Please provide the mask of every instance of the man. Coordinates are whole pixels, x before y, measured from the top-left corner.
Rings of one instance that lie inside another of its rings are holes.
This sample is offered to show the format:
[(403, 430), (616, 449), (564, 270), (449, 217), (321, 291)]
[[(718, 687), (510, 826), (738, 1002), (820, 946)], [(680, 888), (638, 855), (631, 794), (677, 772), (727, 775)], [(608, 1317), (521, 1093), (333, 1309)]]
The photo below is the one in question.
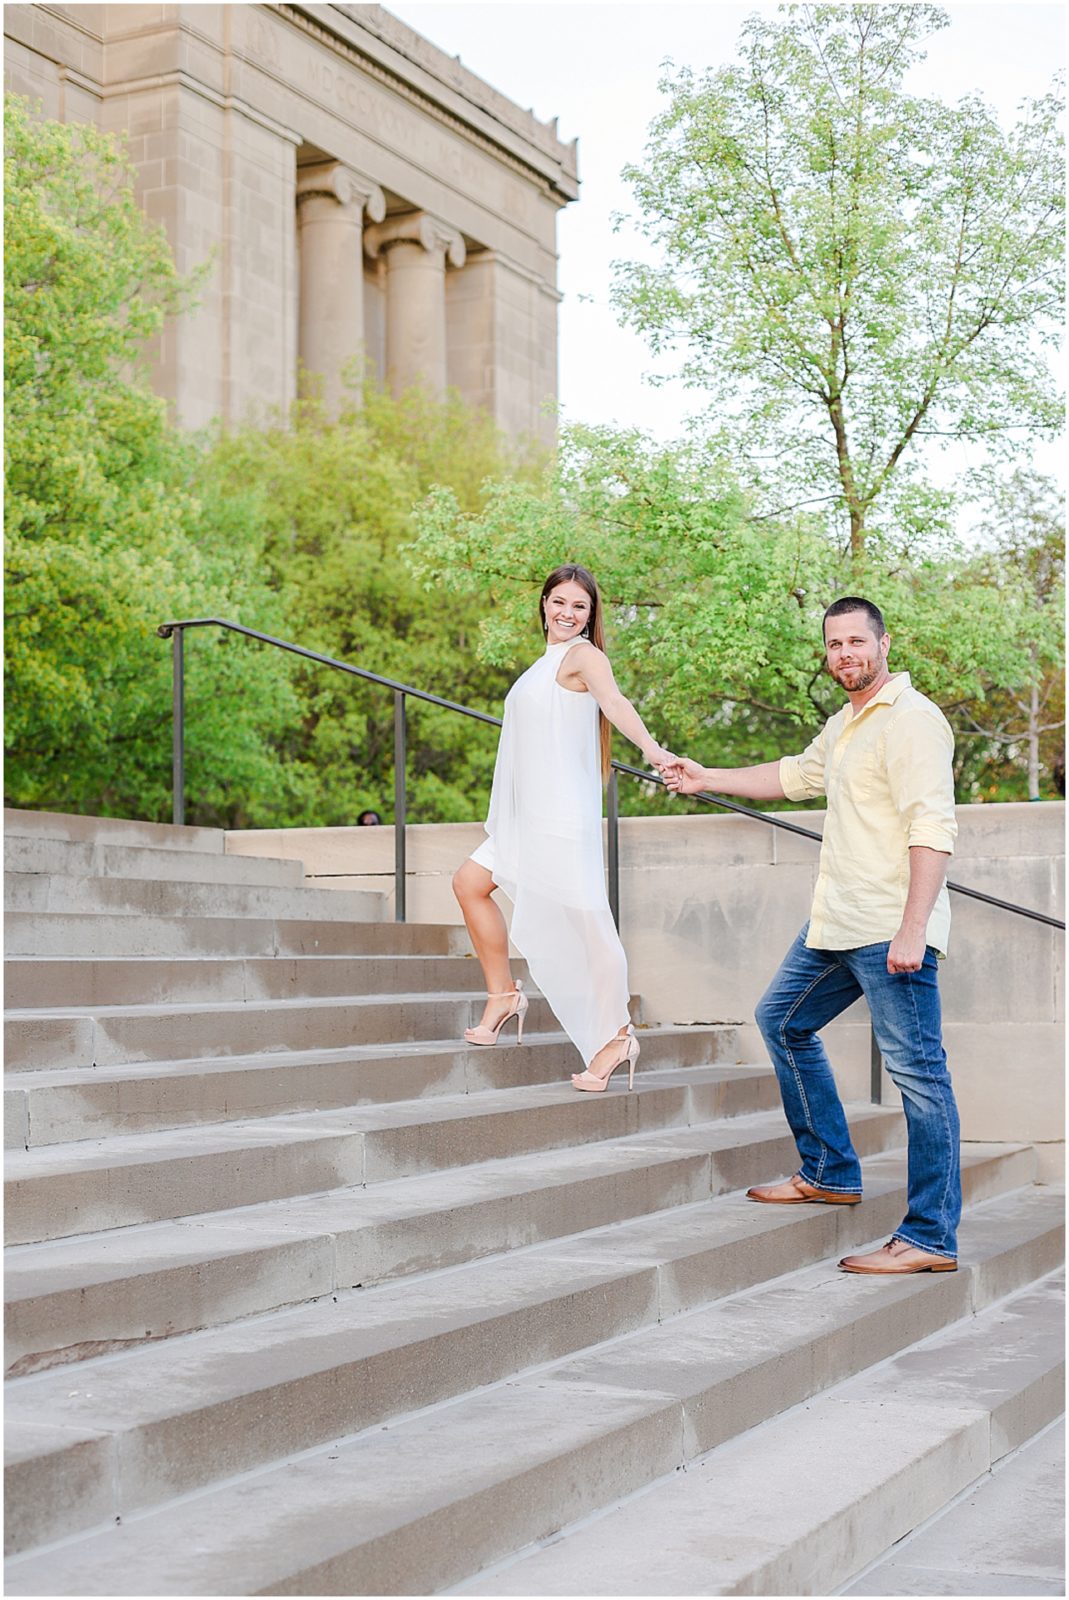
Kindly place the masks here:
[(952, 773), (953, 734), (938, 708), (911, 686), (909, 674), (888, 672), (889, 639), (878, 607), (853, 595), (832, 603), (824, 615), (825, 664), (849, 701), (801, 754), (743, 769), (708, 769), (689, 759), (664, 772), (670, 788), (685, 794), (706, 790), (759, 800), (827, 798), (827, 814), (811, 916), (756, 1009), (756, 1017), (777, 1074), (784, 1106), (801, 1157), (800, 1171), (785, 1183), (754, 1187), (748, 1198), (767, 1204), (857, 1204), (862, 1196), (861, 1170), (819, 1030), (864, 994), (883, 1059), (902, 1096), (908, 1132), (908, 1209), (902, 1225), (882, 1249), (839, 1262), (848, 1273), (896, 1274), (957, 1269), (956, 1229), (961, 1209), (959, 1121), (942, 1043), (936, 957), (946, 952), (951, 912), (944, 878), (956, 835)]

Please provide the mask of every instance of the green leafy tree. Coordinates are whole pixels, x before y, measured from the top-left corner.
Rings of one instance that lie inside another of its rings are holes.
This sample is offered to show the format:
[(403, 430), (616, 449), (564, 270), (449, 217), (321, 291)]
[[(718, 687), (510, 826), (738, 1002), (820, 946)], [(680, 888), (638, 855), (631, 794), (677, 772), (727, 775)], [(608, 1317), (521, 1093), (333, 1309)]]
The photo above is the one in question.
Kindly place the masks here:
[(1059, 759), (1064, 763), (1065, 692), (1064, 649), (1065, 580), (1064, 498), (1050, 479), (1019, 471), (1006, 481), (988, 486), (984, 499), (988, 511), (977, 532), (987, 547), (970, 563), (977, 580), (998, 597), (1002, 624), (1013, 633), (1025, 658), (1022, 673), (990, 682), (982, 695), (955, 707), (955, 720), (971, 759), (965, 775), (979, 798), (1003, 800), (1042, 798), (1041, 773), (1051, 773)]
[[(164, 404), (149, 391), (144, 372), (145, 343), (188, 302), (192, 287), (179, 282), (162, 232), (148, 225), (134, 200), (131, 171), (114, 141), (90, 127), (58, 125), (35, 115), (27, 102), (12, 96), (5, 104), (5, 332), (7, 797), (12, 804), (160, 818), (170, 813), (170, 666), (154, 628), (167, 617), (219, 609), (261, 625), (278, 618), (271, 595), (257, 573), (260, 547), (244, 496), (224, 501), (198, 491), (196, 454), (168, 424)], [(234, 674), (231, 653), (222, 653), (190, 682), (190, 791), (199, 820), (220, 820), (259, 793), (267, 804), (275, 786), (269, 737), (291, 712), (284, 670), (265, 660), (248, 673)]]
[[(250, 485), (265, 543), (265, 570), (279, 595), (285, 637), (339, 659), (462, 704), (497, 713), (511, 678), (507, 672), (478, 658), (475, 647), (487, 600), (476, 593), (461, 599), (440, 586), (429, 591), (416, 581), (399, 552), (412, 535), (412, 510), (434, 483), (448, 485), (458, 504), (472, 511), (479, 505), (483, 478), (521, 468), (486, 417), (473, 412), (454, 397), (443, 405), (415, 391), (395, 401), (369, 383), (360, 403), (332, 422), (313, 404), (299, 404), (289, 417), (217, 437), (203, 468), (221, 498)], [(300, 667), (295, 671), (300, 713), (278, 749), (291, 778), (284, 821), (320, 825), (348, 824), (366, 806), (390, 817), (393, 807), (393, 693), (322, 667)], [(412, 821), (469, 820), (487, 805), (497, 731), (467, 718), (410, 699), (407, 703), (409, 804)]]
[[(761, 761), (800, 747), (842, 700), (823, 667), (821, 615), (828, 602), (853, 588), (858, 570), (819, 525), (797, 516), (789, 522), (758, 517), (723, 456), (707, 445), (658, 446), (638, 433), (573, 427), (563, 432), (559, 459), (534, 482), (503, 481), (489, 486), (484, 507), (467, 512), (444, 487), (428, 496), (409, 558), (426, 583), (485, 600), (478, 648), (487, 661), (516, 670), (535, 654), (534, 595), (546, 572), (563, 560), (578, 560), (596, 572), (606, 601), (609, 651), (619, 680), (656, 735), (669, 745), (726, 766)], [(1026, 591), (1009, 577), (999, 587), (949, 540), (909, 552), (873, 539), (865, 556), (864, 591), (878, 598), (888, 618), (897, 665), (941, 705), (952, 707), (981, 698), (991, 684), (1023, 681), (1029, 669), (1029, 643), (1019, 624), (1027, 606)], [(626, 785), (621, 794), (627, 809), (647, 809), (649, 797)], [(620, 746), (617, 755), (634, 760), (631, 747)]]
[(1008, 135), (975, 95), (951, 106), (907, 94), (902, 81), (929, 33), (947, 24), (946, 14), (928, 4), (788, 5), (780, 22), (752, 16), (743, 27), (738, 61), (710, 71), (670, 70), (661, 83), (671, 102), (653, 124), (644, 162), (626, 169), (660, 264), (621, 263), (614, 296), (625, 321), (646, 335), (654, 349), (682, 346), (687, 381), (709, 392), (745, 481), (766, 511), (800, 504), (823, 508), (859, 562), (872, 531), (924, 529), (946, 522), (951, 502), (926, 480), (921, 441), (969, 440), (1008, 456), (1061, 426), (1061, 412), (1043, 356), (1062, 313), (1063, 174), (1056, 93), (1035, 101)]

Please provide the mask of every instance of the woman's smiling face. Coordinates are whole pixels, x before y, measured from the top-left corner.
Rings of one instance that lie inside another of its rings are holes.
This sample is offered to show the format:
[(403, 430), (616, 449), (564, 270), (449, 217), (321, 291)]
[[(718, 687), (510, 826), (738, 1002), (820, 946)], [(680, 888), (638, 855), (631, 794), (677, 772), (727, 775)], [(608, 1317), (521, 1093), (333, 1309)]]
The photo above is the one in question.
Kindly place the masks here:
[(591, 600), (584, 587), (575, 581), (568, 581), (555, 587), (546, 598), (544, 609), (548, 643), (552, 645), (581, 635), (589, 620), (591, 611)]

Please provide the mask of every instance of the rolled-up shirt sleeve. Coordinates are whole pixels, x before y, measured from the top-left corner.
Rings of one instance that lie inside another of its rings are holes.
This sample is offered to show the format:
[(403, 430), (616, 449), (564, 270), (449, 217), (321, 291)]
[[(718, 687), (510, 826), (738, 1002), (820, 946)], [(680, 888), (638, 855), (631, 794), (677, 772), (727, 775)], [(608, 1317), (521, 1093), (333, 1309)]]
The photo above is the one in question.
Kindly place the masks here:
[(954, 743), (949, 725), (936, 709), (918, 708), (893, 720), (887, 732), (885, 750), (887, 776), (894, 804), (907, 825), (908, 846), (921, 846), (952, 855), (958, 830), (955, 810), (952, 763)]
[(801, 754), (782, 757), (779, 764), (779, 781), (786, 798), (794, 802), (801, 802), (825, 794), (825, 736), (828, 724), (827, 723)]

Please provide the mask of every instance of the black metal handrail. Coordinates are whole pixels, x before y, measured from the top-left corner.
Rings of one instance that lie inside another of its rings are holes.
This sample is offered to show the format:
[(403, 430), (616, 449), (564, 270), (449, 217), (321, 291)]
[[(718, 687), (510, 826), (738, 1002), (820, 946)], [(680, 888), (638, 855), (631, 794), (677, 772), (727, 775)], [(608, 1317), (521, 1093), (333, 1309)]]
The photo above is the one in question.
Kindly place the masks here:
[[(406, 721), (403, 702), (409, 696), (500, 728), (500, 718), (267, 634), (224, 619), (211, 617), (178, 620), (161, 624), (156, 631), (161, 638), (172, 638), (174, 667), (173, 778), (173, 822), (184, 822), (184, 674), (182, 632), (185, 628), (213, 626), (235, 632), (392, 690), (395, 695), (395, 756), (402, 756), (395, 776), (395, 823), (401, 832), (406, 824), (406, 792), (404, 766)], [(662, 776), (613, 759), (608, 802), (609, 838), (608, 859), (611, 905), (618, 922), (619, 876), (618, 830), (618, 795), (615, 789), (616, 774), (620, 773), (666, 787)], [(780, 817), (704, 791), (689, 797), (819, 842), (823, 835)], [(947, 880), (948, 890), (1064, 931), (1067, 924), (1046, 914)], [(403, 879), (396, 883), (396, 903), (402, 907), (395, 920), (404, 920)], [(399, 858), (403, 872), (404, 851), (402, 846)]]
[[(183, 635), (186, 628), (216, 627), (231, 631), (388, 689), (394, 693), (394, 769), (395, 921), (406, 919), (407, 719), (405, 702), (408, 696), (500, 728), (502, 719), (486, 713), (226, 619), (209, 617), (166, 621), (155, 630), (160, 637), (173, 639), (173, 727), (172, 732), (173, 822), (183, 824), (185, 811), (184, 705), (184, 662)], [(608, 894), (614, 920), (619, 926), (619, 828), (618, 773), (666, 787), (662, 776), (613, 759), (607, 793), (608, 847)], [(706, 791), (689, 797), (822, 843), (822, 835), (774, 814), (762, 812)], [(948, 880), (947, 887), (954, 892), (1064, 931), (1064, 921)], [(873, 1034), (871, 1053), (871, 1088), (874, 1101), (879, 1101), (880, 1061)]]

